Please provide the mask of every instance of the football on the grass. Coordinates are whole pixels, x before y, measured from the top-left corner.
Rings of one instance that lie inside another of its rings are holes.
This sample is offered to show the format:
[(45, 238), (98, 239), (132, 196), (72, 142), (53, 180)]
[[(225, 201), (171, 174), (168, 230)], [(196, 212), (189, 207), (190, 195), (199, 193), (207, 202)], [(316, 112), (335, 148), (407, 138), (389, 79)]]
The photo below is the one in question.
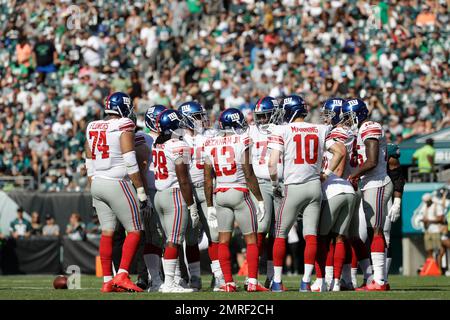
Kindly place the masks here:
[(68, 281), (67, 277), (63, 275), (60, 275), (56, 277), (53, 282), (53, 285), (55, 289), (68, 289), (67, 282)]

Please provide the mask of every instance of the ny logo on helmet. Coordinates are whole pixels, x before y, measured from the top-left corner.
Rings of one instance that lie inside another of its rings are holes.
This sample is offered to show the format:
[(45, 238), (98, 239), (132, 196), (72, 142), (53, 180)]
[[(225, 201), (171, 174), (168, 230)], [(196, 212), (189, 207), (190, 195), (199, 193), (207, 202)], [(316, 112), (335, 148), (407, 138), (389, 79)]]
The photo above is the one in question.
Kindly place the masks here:
[(178, 120), (180, 119), (178, 118), (176, 113), (170, 113), (168, 116), (171, 121)]
[(272, 102), (275, 107), (278, 107), (279, 105), (277, 100), (273, 99)]
[(333, 104), (337, 106), (342, 106), (342, 100), (333, 100)]
[(190, 106), (188, 103), (187, 105), (183, 105), (182, 108), (182, 112), (184, 113), (189, 112)]
[(234, 113), (230, 115), (232, 121), (235, 122), (239, 121), (240, 118), (238, 113)]
[(292, 102), (292, 98), (290, 96), (289, 98), (285, 98), (283, 101), (284, 104), (288, 104)]
[(131, 103), (130, 98), (126, 97), (123, 97), (123, 103), (129, 108), (131, 107)]
[(350, 106), (354, 106), (358, 104), (358, 100), (355, 99), (353, 100), (348, 101), (348, 103)]

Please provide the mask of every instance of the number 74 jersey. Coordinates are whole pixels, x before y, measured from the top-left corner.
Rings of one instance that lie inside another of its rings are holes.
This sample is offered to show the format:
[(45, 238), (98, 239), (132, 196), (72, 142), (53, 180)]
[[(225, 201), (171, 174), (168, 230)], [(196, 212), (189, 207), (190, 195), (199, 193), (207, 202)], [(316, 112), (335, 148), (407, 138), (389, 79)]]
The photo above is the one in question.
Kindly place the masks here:
[(306, 123), (308, 122), (295, 122), (276, 126), (269, 138), (269, 148), (282, 152), (284, 163), (283, 169), (284, 185), (304, 183), (319, 178), (322, 164), (322, 160), (325, 147), (325, 139), (329, 131), (329, 127), (325, 125)]
[(121, 180), (127, 178), (127, 172), (120, 145), (120, 137), (123, 132), (134, 132), (135, 128), (133, 121), (128, 118), (114, 118), (114, 119), (94, 121), (88, 124), (86, 131), (86, 137), (91, 151), (94, 170), (94, 176), (97, 176), (109, 179), (114, 179)]

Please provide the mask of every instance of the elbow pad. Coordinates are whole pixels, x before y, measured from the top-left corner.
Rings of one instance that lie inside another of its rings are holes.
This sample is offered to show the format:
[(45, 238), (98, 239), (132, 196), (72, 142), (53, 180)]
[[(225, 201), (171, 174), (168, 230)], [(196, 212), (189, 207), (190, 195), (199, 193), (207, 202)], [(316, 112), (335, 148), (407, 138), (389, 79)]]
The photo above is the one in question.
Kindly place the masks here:
[(94, 175), (94, 167), (92, 159), (86, 159), (85, 166), (86, 164), (87, 173), (88, 177), (90, 177)]
[(139, 169), (136, 158), (136, 153), (135, 151), (131, 151), (124, 154), (123, 153), (123, 157), (125, 164), (127, 172), (130, 175), (139, 172)]

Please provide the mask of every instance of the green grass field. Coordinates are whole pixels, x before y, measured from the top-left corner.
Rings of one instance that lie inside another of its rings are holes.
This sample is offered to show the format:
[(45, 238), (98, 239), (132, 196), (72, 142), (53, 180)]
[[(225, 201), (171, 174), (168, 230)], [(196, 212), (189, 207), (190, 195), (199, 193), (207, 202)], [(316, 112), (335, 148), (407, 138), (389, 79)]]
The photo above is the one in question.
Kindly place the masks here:
[(0, 299), (17, 300), (57, 300), (62, 299), (67, 300), (86, 299), (90, 300), (109, 299), (117, 299), (132, 300), (136, 299), (199, 300), (229, 299), (234, 300), (246, 299), (265, 300), (271, 299), (284, 300), (308, 300), (312, 299), (351, 300), (370, 300), (374, 299), (385, 300), (435, 299), (450, 300), (450, 277), (414, 277), (390, 276), (391, 292), (353, 292), (301, 293), (297, 292), (300, 277), (285, 277), (283, 281), (290, 291), (282, 293), (247, 293), (243, 291), (243, 277), (236, 277), (241, 290), (236, 293), (214, 293), (209, 289), (210, 277), (203, 277), (203, 285), (206, 289), (201, 292), (188, 294), (135, 293), (119, 293), (101, 294), (99, 290), (101, 286), (101, 279), (88, 275), (81, 275), (81, 289), (75, 290), (55, 290), (52, 285), (54, 276), (0, 276)]

